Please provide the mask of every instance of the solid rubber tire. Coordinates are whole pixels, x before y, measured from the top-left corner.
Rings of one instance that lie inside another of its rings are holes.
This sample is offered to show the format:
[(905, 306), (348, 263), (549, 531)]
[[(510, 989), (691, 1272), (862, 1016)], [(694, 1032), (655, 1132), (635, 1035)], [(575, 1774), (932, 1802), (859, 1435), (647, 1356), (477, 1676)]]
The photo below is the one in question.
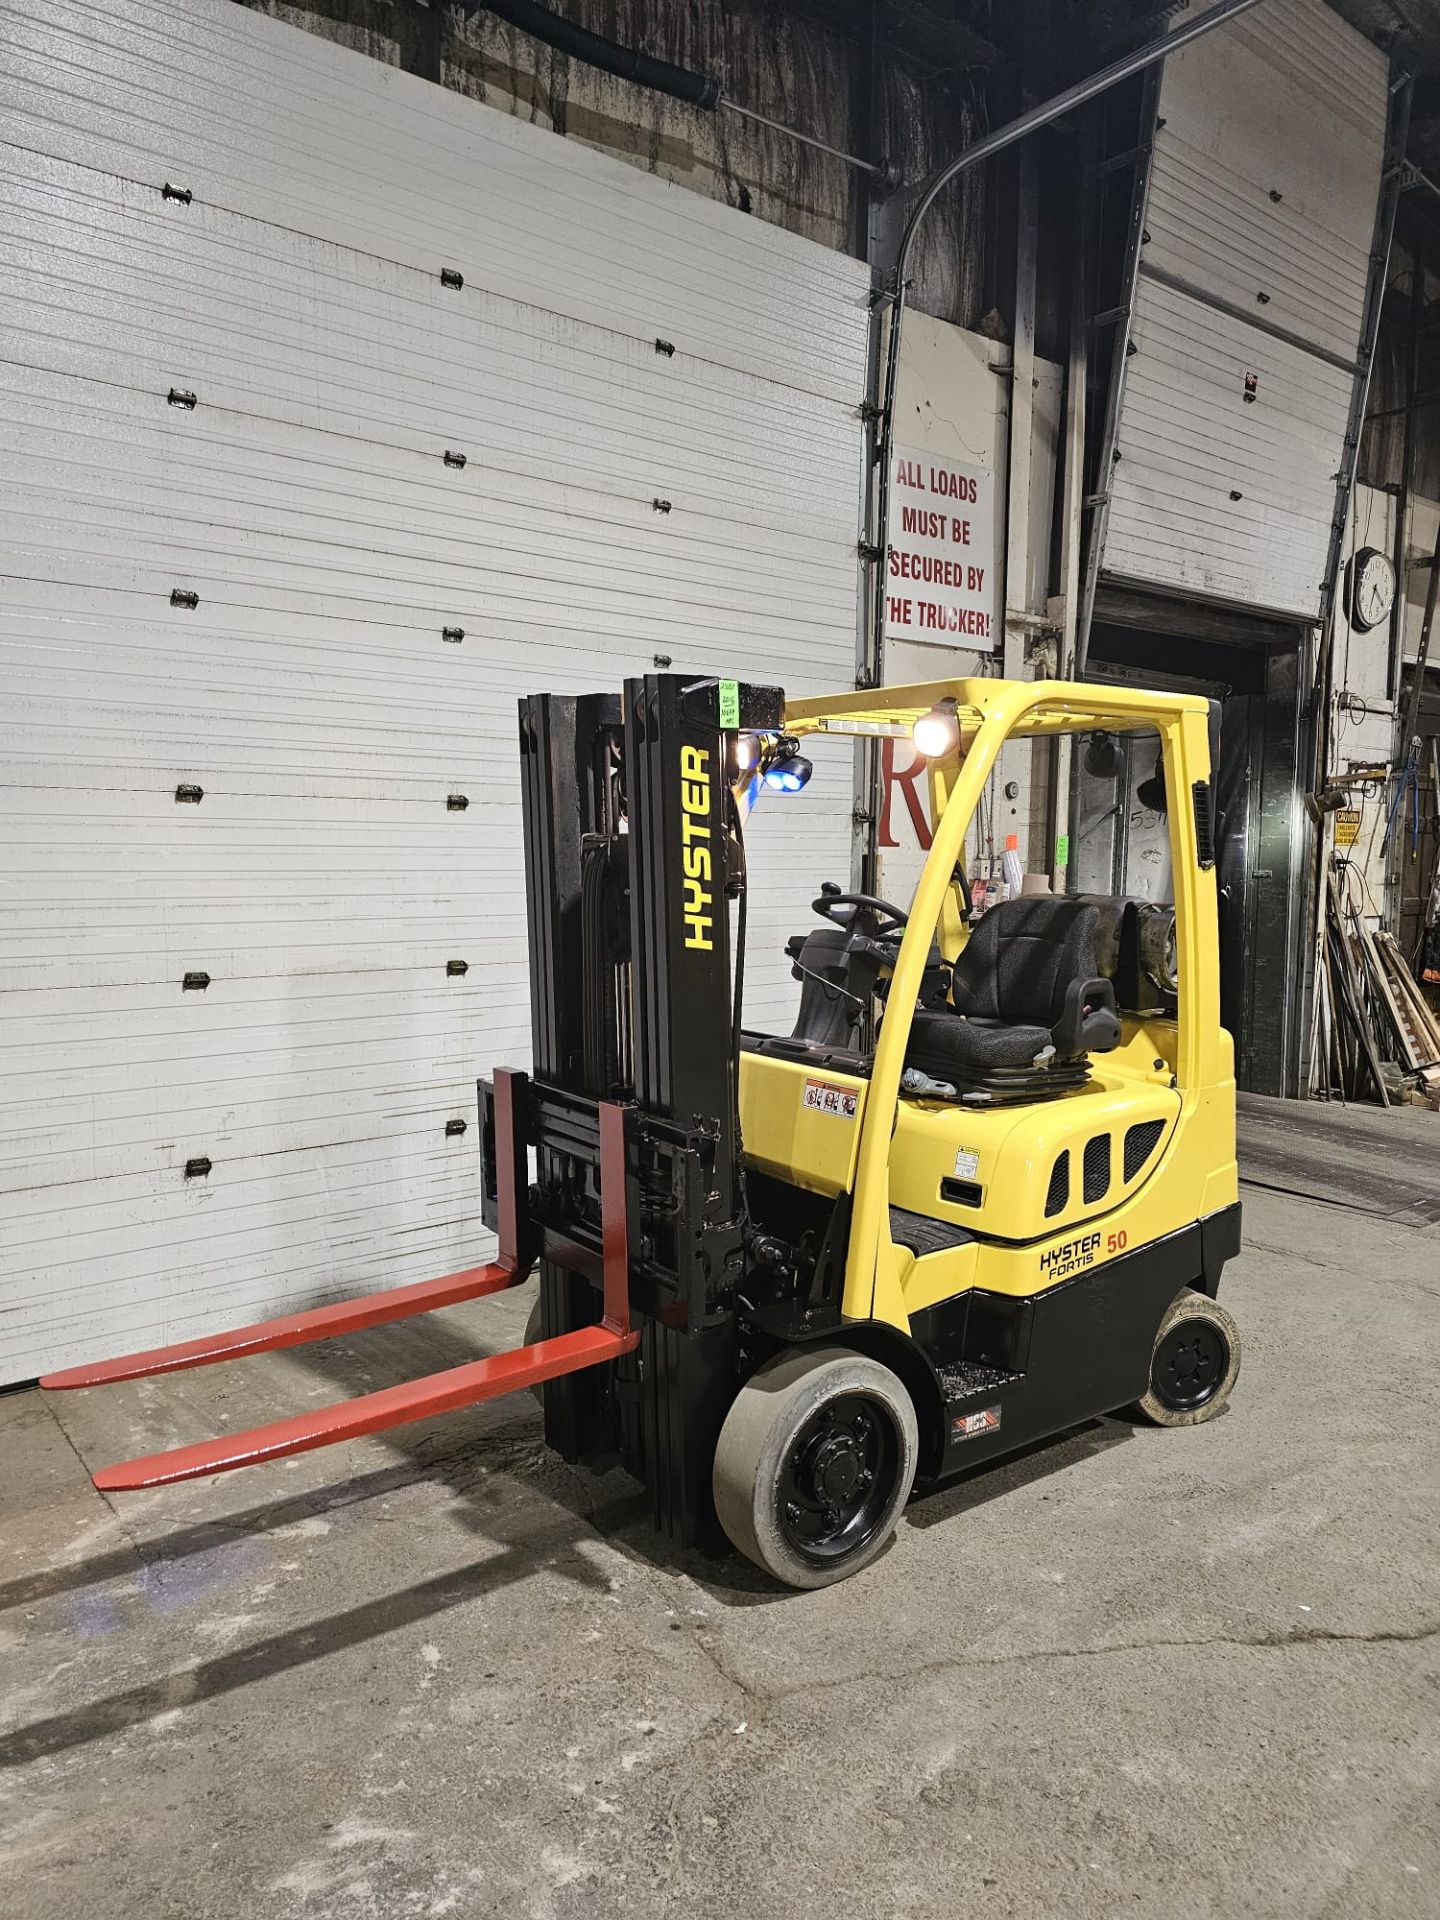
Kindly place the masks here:
[[(742, 1387), (726, 1417), (715, 1453), (712, 1481), (716, 1511), (727, 1536), (740, 1552), (785, 1585), (808, 1590), (828, 1586), (855, 1573), (877, 1556), (890, 1539), (913, 1485), (918, 1459), (918, 1425), (911, 1398), (899, 1378), (883, 1364), (844, 1348), (790, 1349), (763, 1365)], [(783, 1462), (796, 1433), (828, 1399), (859, 1392), (880, 1400), (893, 1415), (899, 1438), (900, 1460), (890, 1498), (869, 1541), (836, 1561), (818, 1562), (803, 1555), (784, 1538), (778, 1522), (778, 1488)]]
[(1156, 1425), (1173, 1428), (1196, 1426), (1214, 1418), (1226, 1405), (1240, 1371), (1242, 1352), (1239, 1330), (1232, 1316), (1216, 1302), (1191, 1288), (1185, 1288), (1170, 1305), (1158, 1328), (1152, 1350), (1152, 1358), (1167, 1334), (1177, 1323), (1187, 1320), (1205, 1320), (1217, 1328), (1226, 1344), (1229, 1358), (1226, 1372), (1215, 1392), (1201, 1406), (1190, 1409), (1173, 1409), (1161, 1399), (1152, 1386), (1130, 1411)]

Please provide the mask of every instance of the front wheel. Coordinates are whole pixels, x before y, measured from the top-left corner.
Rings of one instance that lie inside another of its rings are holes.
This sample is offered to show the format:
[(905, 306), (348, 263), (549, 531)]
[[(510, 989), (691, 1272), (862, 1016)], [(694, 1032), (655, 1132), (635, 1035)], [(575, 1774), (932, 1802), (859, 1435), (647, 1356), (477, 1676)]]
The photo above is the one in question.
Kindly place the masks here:
[(717, 1514), (730, 1540), (747, 1557), (785, 1584), (802, 1589), (822, 1588), (858, 1571), (878, 1554), (889, 1539), (911, 1489), (918, 1461), (918, 1425), (910, 1396), (897, 1376), (878, 1362), (841, 1348), (787, 1351), (761, 1367), (741, 1389), (726, 1418), (714, 1456), (713, 1489)]
[(1168, 1427), (1196, 1426), (1215, 1417), (1225, 1406), (1240, 1371), (1241, 1345), (1239, 1330), (1228, 1312), (1206, 1296), (1187, 1287), (1179, 1294), (1160, 1323), (1153, 1348), (1149, 1390), (1132, 1410), (1155, 1424)]

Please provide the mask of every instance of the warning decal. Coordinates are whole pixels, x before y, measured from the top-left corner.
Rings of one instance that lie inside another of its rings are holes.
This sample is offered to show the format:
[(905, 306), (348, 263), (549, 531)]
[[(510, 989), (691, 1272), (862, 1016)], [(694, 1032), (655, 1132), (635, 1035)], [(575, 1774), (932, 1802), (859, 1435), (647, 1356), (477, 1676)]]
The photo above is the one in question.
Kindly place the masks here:
[(854, 1119), (857, 1111), (857, 1095), (855, 1091), (816, 1080), (807, 1080), (804, 1087), (803, 1102), (804, 1107), (831, 1114), (848, 1119)]

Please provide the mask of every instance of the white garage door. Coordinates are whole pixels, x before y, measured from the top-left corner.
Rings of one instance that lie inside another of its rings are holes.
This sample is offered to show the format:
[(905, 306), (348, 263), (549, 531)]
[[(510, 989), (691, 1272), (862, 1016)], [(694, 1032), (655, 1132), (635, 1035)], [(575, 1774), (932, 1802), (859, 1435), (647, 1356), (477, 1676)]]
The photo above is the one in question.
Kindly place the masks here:
[[(529, 1054), (515, 712), (524, 691), (608, 687), (655, 664), (779, 681), (797, 692), (851, 683), (866, 274), (858, 264), (223, 0), (25, 0), (0, 6), (0, 572), (0, 808), (6, 845), (0, 948), (0, 1380), (358, 1290), (411, 1281), (482, 1258), (473, 1095), (476, 1073)], [(781, 817), (757, 821), (751, 1018), (782, 1020), (791, 1001), (780, 946), (815, 878), (849, 878), (851, 793), (845, 763)]]
[(1264, 4), (1166, 61), (1125, 388), (1102, 566), (1111, 577), (1312, 619), (1317, 617), (1365, 300), (1389, 104), (1385, 56), (1317, 0), (1264, 0)]

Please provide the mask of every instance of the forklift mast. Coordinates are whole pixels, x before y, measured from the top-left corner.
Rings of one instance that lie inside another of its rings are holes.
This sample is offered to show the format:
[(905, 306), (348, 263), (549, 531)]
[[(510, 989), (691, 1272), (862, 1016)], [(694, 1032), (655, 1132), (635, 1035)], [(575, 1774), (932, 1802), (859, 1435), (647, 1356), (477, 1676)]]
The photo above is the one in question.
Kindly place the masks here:
[(732, 965), (730, 902), (744, 900), (744, 850), (732, 788), (735, 731), (779, 732), (784, 721), (781, 689), (661, 673), (626, 681), (623, 696), (538, 694), (522, 701), (519, 719), (532, 1001), (533, 1073), (481, 1080), (482, 1218), (504, 1238), (502, 1191), (517, 1195), (521, 1261), (538, 1260), (541, 1278), (540, 1337), (567, 1334), (600, 1320), (604, 1293), (602, 1109), (617, 1109), (623, 1166), (629, 1324), (639, 1330), (639, 1345), (610, 1364), (551, 1379), (544, 1389), (546, 1441), (569, 1460), (617, 1458), (652, 1491), (656, 1525), (685, 1541), (700, 1537), (711, 1515), (709, 1480), (717, 1435), (732, 1397), (737, 1363), (735, 1303), (749, 1226), (738, 1124), (738, 965)]
[(621, 1461), (652, 1491), (656, 1524), (686, 1542), (707, 1535), (715, 1521), (710, 1481), (717, 1436), (734, 1396), (739, 1355), (735, 1309), (749, 1229), (738, 1121), (738, 993), (732, 985), (730, 902), (744, 903), (745, 871), (738, 807), (731, 789), (738, 730), (779, 735), (785, 708), (780, 688), (653, 674), (626, 682), (623, 695), (537, 695), (520, 703), (520, 738), (532, 1001), (533, 1071), (497, 1070), (479, 1084), (483, 1220), (498, 1237), (494, 1260), (446, 1276), (44, 1376), (46, 1389), (66, 1390), (150, 1377), (344, 1335), (511, 1289), (540, 1266), (539, 1318), (523, 1346), (271, 1423), (102, 1468), (93, 1478), (105, 1492), (166, 1485), (359, 1437), (529, 1387), (543, 1389), (547, 1441), (569, 1460)]

